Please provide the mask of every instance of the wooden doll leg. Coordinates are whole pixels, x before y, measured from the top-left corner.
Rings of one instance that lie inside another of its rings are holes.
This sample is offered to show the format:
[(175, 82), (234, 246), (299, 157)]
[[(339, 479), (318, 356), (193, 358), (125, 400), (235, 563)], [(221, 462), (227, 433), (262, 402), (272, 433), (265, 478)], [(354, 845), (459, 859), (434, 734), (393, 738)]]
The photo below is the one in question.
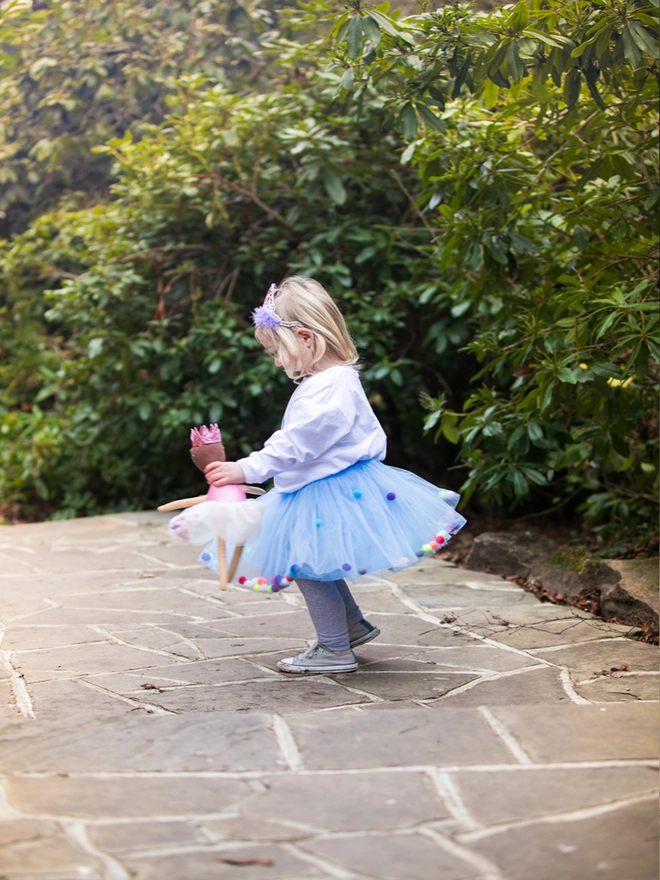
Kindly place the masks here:
[(228, 573), (227, 578), (230, 583), (233, 578), (239, 563), (243, 548), (243, 545), (237, 545), (234, 552)]
[(218, 568), (220, 589), (224, 591), (227, 587), (228, 580), (226, 562), (226, 549), (225, 542), (222, 538), (218, 537)]

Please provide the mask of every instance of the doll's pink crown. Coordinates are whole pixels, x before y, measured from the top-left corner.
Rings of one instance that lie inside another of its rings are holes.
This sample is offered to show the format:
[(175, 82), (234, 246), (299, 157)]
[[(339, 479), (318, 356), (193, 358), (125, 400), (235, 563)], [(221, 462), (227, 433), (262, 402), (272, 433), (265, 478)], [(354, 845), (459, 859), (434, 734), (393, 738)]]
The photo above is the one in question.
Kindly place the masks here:
[(190, 434), (191, 445), (195, 447), (222, 441), (221, 433), (217, 424), (212, 424), (207, 428), (204, 424), (199, 428), (192, 428)]

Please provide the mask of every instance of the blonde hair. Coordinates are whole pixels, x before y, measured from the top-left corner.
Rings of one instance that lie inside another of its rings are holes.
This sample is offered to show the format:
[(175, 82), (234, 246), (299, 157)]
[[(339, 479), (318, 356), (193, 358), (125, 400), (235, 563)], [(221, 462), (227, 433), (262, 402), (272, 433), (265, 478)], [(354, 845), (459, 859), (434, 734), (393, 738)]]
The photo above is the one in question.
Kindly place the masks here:
[[(340, 310), (323, 286), (313, 279), (300, 276), (289, 276), (279, 287), (275, 299), (275, 311), (285, 322), (298, 322), (300, 326), (313, 332), (314, 340), (311, 350), (311, 360), (305, 375), (315, 372), (315, 365), (326, 356), (339, 365), (356, 365), (359, 359), (357, 351)], [(300, 342), (296, 334), (297, 328), (280, 327), (274, 328), (256, 327), (255, 336), (265, 348), (275, 348), (288, 376), (294, 380), (303, 377)]]

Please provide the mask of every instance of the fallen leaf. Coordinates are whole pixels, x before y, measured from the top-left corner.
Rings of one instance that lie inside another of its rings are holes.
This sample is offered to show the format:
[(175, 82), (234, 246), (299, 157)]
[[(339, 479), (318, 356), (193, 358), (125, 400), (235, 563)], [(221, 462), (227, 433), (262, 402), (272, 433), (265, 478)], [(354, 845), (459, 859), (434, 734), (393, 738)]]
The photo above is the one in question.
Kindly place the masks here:
[(610, 670), (612, 672), (622, 671), (626, 671), (628, 668), (628, 663), (624, 663), (617, 667), (611, 667)]
[(221, 857), (216, 860), (234, 866), (273, 866), (273, 859), (257, 859), (253, 858), (243, 859)]

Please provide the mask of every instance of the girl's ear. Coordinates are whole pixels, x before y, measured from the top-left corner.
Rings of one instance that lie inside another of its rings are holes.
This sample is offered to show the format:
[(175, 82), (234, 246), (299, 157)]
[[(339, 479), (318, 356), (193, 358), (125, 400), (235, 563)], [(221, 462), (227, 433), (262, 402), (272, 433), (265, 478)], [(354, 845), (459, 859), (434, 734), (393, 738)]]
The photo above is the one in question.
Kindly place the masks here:
[(296, 330), (296, 335), (298, 339), (302, 342), (305, 347), (311, 348), (314, 343), (314, 332), (306, 328), (303, 327)]

